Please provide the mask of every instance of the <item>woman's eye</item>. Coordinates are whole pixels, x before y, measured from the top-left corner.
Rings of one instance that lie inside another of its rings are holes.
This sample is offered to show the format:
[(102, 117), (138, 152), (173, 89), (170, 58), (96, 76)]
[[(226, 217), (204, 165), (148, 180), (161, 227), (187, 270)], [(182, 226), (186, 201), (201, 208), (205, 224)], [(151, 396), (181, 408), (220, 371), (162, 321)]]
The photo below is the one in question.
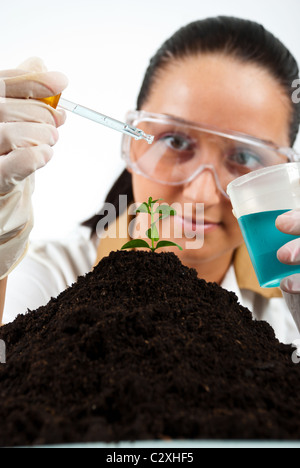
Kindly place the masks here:
[(236, 164), (244, 167), (249, 169), (253, 169), (262, 166), (261, 158), (259, 155), (248, 150), (239, 150), (229, 155), (228, 159), (232, 162)]
[(164, 141), (167, 146), (171, 149), (177, 151), (189, 151), (193, 150), (194, 146), (194, 145), (193, 141), (189, 138), (185, 136), (177, 134), (165, 134), (159, 139), (163, 141)]

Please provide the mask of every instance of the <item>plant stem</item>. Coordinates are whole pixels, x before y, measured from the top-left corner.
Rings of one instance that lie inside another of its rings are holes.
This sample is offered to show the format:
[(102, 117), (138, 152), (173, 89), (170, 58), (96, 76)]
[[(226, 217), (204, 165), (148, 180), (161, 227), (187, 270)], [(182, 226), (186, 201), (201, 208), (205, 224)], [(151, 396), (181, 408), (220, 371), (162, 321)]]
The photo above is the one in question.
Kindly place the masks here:
[(150, 208), (151, 216), (151, 241), (152, 245), (151, 250), (154, 251), (155, 251), (154, 242), (154, 240), (152, 236), (152, 226), (154, 222), (153, 206), (151, 202)]

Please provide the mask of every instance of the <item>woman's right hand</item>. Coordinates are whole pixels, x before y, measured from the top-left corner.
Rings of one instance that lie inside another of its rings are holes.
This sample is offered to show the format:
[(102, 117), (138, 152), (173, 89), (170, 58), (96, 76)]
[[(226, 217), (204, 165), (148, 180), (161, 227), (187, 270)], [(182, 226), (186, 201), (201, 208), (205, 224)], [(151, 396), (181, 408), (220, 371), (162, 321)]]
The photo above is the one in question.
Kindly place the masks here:
[(51, 158), (53, 153), (52, 146), (57, 142), (58, 136), (57, 128), (65, 122), (65, 112), (61, 110), (56, 110), (37, 99), (53, 96), (61, 93), (67, 85), (67, 79), (63, 74), (56, 72), (48, 72), (40, 59), (30, 59), (15, 70), (0, 71), (0, 195), (10, 192), (16, 184), (46, 164)]
[(33, 218), (31, 198), (34, 186), (34, 172), (45, 165), (51, 159), (53, 152), (52, 147), (58, 139), (57, 128), (65, 122), (65, 111), (57, 110), (38, 100), (59, 94), (67, 87), (67, 79), (63, 74), (56, 72), (48, 72), (40, 59), (33, 58), (28, 60), (14, 70), (0, 71), (0, 280), (6, 277), (24, 256), (33, 224)]

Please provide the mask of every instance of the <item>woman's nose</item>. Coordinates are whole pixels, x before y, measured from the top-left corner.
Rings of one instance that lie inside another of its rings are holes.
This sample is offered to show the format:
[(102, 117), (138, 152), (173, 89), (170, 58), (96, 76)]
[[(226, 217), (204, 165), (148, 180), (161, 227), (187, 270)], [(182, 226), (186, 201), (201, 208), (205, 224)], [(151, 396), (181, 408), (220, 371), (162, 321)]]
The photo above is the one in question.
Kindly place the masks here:
[(192, 181), (185, 185), (183, 192), (184, 196), (192, 201), (204, 203), (211, 205), (219, 203), (222, 195), (219, 187), (220, 183), (216, 178), (217, 176), (212, 169), (208, 168), (204, 168)]

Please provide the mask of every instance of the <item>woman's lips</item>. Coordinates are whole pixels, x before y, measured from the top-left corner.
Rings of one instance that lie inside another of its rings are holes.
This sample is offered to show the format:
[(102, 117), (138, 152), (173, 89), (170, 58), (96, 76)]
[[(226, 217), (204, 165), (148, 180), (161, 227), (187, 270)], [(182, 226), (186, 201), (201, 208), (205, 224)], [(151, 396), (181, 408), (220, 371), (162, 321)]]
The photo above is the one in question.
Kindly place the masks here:
[(218, 223), (208, 220), (204, 219), (200, 220), (197, 220), (185, 217), (182, 217), (178, 215), (174, 215), (175, 222), (176, 222), (182, 226), (184, 230), (184, 233), (188, 234), (192, 233), (197, 234), (202, 234), (211, 232), (217, 229), (220, 225), (220, 223)]

